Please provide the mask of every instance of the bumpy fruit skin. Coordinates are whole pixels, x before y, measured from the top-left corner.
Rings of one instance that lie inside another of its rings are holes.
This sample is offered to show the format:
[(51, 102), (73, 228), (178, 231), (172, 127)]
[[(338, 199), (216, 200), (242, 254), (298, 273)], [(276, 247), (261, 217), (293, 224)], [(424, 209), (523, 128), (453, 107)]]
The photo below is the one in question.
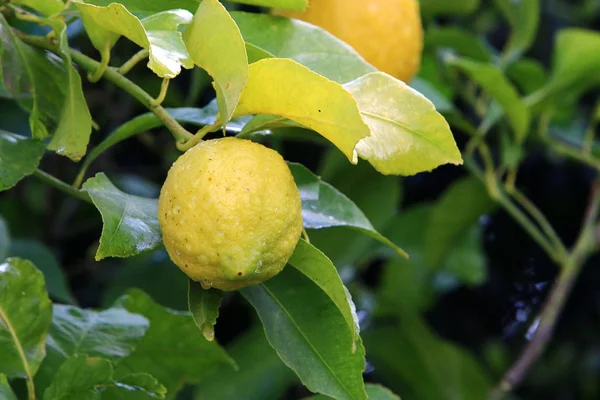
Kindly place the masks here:
[(418, 1), (414, 0), (310, 0), (308, 10), (304, 12), (276, 11), (277, 14), (302, 20), (318, 26), (330, 32), (335, 36), (349, 44), (370, 63), (379, 69), (405, 82), (409, 82), (419, 70), (423, 44), (423, 34)]
[(269, 279), (281, 271), (294, 250), (302, 231), (302, 219), (300, 194), (288, 166), (278, 153), (259, 144), (237, 138), (222, 138), (202, 142), (186, 152), (174, 163), (161, 190), (158, 209), (164, 244), (173, 262), (192, 279), (201, 283), (205, 288), (212, 287), (226, 291), (234, 290)]

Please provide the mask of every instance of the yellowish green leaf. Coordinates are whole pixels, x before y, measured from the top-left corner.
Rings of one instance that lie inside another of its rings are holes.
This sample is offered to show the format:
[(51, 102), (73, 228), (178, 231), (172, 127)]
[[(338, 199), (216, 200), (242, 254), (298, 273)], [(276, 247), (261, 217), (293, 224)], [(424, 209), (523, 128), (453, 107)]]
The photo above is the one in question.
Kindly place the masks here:
[(330, 141), (344, 153), (353, 163), (357, 162), (356, 144), (370, 134), (368, 126), (363, 122), (356, 102), (348, 91), (338, 84), (289, 59), (265, 59), (249, 65), (249, 77), (233, 117), (251, 114), (271, 114), (283, 116), (307, 127), (317, 132)]

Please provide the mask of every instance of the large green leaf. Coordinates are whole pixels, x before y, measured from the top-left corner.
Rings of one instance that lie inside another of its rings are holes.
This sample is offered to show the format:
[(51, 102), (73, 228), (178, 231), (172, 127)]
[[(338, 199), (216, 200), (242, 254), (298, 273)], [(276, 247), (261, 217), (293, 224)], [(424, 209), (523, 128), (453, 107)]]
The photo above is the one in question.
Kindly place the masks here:
[(47, 356), (43, 362), (35, 379), (37, 391), (40, 391), (51, 383), (56, 372), (69, 357), (79, 354), (102, 357), (108, 360), (117, 361), (131, 354), (149, 328), (149, 321), (142, 316), (130, 313), (121, 308), (113, 308), (99, 312), (61, 305), (54, 305), (52, 323), (48, 334), (47, 347)]
[(200, 5), (190, 25), (185, 32), (185, 43), (195, 64), (206, 70), (214, 80), (221, 123), (226, 123), (230, 120), (248, 78), (248, 61), (244, 41), (238, 28), (228, 12), (218, 0), (204, 0)]
[(61, 12), (65, 7), (65, 3), (61, 0), (12, 0), (13, 3), (25, 6), (40, 12), (42, 14), (48, 16)]
[(87, 32), (95, 47), (102, 52), (106, 45), (107, 40), (112, 45), (116, 41), (115, 34), (124, 36), (141, 47), (149, 51), (149, 58), (148, 67), (160, 77), (167, 78), (174, 78), (180, 73), (181, 67), (192, 68), (193, 63), (187, 51), (178, 27), (191, 22), (192, 16), (188, 11), (180, 9), (174, 9), (154, 14), (141, 20), (134, 15), (122, 4), (112, 2), (105, 7), (75, 2), (75, 4), (81, 12)]
[(249, 44), (248, 53), (258, 50), (262, 52), (261, 58), (268, 56), (282, 58), (290, 58), (314, 71), (338, 83), (345, 83), (368, 73), (375, 72), (375, 68), (370, 65), (351, 47), (323, 29), (305, 22), (272, 15), (240, 12), (232, 12), (232, 16), (237, 24), (245, 41)]
[(518, 87), (524, 92), (528, 94), (535, 92), (544, 86), (548, 79), (547, 73), (542, 63), (536, 60), (527, 58), (523, 58), (509, 65), (506, 71), (508, 77), (515, 82)]
[(97, 400), (101, 399), (112, 400), (140, 400), (165, 399), (166, 389), (151, 376), (147, 374), (132, 374), (115, 381), (113, 377), (113, 367), (108, 359), (97, 357), (89, 357), (85, 355), (75, 355), (67, 360), (58, 370), (52, 383), (44, 393), (43, 400), (66, 400), (70, 399), (85, 400)]
[(47, 20), (49, 24), (53, 27), (54, 31), (59, 39), (59, 49), (64, 61), (66, 67), (67, 83), (65, 97), (58, 124), (51, 140), (47, 148), (74, 161), (79, 161), (86, 153), (92, 129), (92, 119), (83, 92), (81, 78), (78, 72), (72, 64), (67, 36), (67, 25), (63, 22), (55, 20)]
[(528, 132), (530, 123), (530, 114), (529, 110), (514, 87), (508, 80), (502, 71), (498, 68), (491, 64), (478, 62), (462, 58), (451, 57), (448, 62), (452, 65), (460, 69), (465, 72), (475, 81), (496, 101), (506, 114), (511, 124), (516, 138), (520, 141), (524, 140)]
[(370, 134), (368, 126), (363, 122), (355, 100), (342, 86), (319, 75), (292, 60), (286, 59), (264, 59), (250, 65), (249, 77), (233, 117), (251, 114), (273, 114), (283, 116), (316, 131), (339, 148), (354, 164), (358, 161), (355, 148), (358, 141)]
[(321, 229), (335, 227), (348, 227), (359, 231), (391, 247), (400, 254), (407, 255), (403, 250), (378, 232), (360, 209), (347, 197), (332, 186), (322, 180), (300, 164), (288, 163), (301, 193), (303, 222), (304, 227), (308, 229)]
[(427, 225), (425, 236), (425, 244), (427, 249), (426, 262), (431, 268), (440, 268), (448, 255), (464, 236), (478, 221), (481, 216), (494, 211), (496, 204), (489, 196), (485, 186), (475, 178), (469, 177), (459, 180), (446, 190), (436, 205)]
[(46, 292), (42, 273), (29, 261), (16, 258), (7, 258), (0, 266), (0, 353), (2, 357), (0, 364), (0, 372), (11, 378), (16, 377), (32, 379), (39, 367), (46, 354), (45, 344), (47, 331), (49, 327), (52, 315), (51, 304)]
[(229, 400), (233, 399), (256, 400), (275, 399), (280, 397), (288, 386), (297, 381), (294, 373), (284, 365), (267, 341), (262, 329), (254, 329), (238, 337), (228, 350), (232, 357), (239, 366), (239, 371), (234, 371), (230, 368), (220, 366), (209, 373), (203, 381), (197, 386), (195, 400)]
[(15, 185), (22, 179), (35, 171), (44, 153), (46, 145), (40, 140), (28, 138), (0, 130), (0, 191), (9, 189)]
[(400, 393), (412, 393), (412, 398), (422, 400), (445, 400), (486, 399), (492, 382), (474, 357), (462, 349), (435, 336), (417, 315), (403, 314), (401, 322), (387, 325), (377, 325), (364, 332), (366, 346), (376, 372), (387, 384)]
[(2, 374), (0, 374), (0, 398), (4, 400), (18, 400), (16, 396), (12, 390), (7, 380), (6, 375)]
[[(217, 343), (207, 341), (199, 331), (192, 318), (188, 312), (180, 312), (164, 308), (153, 302), (145, 293), (134, 289), (118, 300), (117, 304), (131, 312), (143, 315), (150, 321), (150, 329), (131, 355), (120, 362), (116, 369), (116, 378), (137, 372), (146, 372), (153, 376), (168, 389), (169, 398), (173, 398), (178, 390), (186, 383), (196, 383), (202, 380), (212, 368), (225, 364), (229, 366), (235, 365), (224, 350)], [(185, 292), (180, 294), (185, 297)]]
[(293, 268), (286, 267), (279, 275), (261, 284), (241, 289), (243, 295), (256, 309), (263, 324), (268, 340), (285, 364), (294, 370), (305, 386), (311, 391), (324, 394), (337, 399), (367, 399), (362, 374), (365, 367), (364, 350), (361, 342), (357, 347), (356, 352), (352, 352), (352, 335), (343, 316), (329, 297), (312, 281)]
[[(68, 286), (65, 276), (54, 255), (50, 249), (40, 242), (32, 240), (22, 239), (17, 239), (12, 242), (9, 252), (9, 256), (29, 259), (43, 273), (48, 293), (51, 297), (57, 300), (68, 303), (75, 303), (75, 300)], [(0, 253), (0, 260), (2, 258)]]
[(537, 33), (540, 17), (540, 0), (515, 1), (509, 0), (495, 0), (495, 4), (502, 12), (509, 21), (511, 29), (511, 36), (504, 50), (506, 58), (511, 61), (523, 54), (531, 46), (535, 39)]
[(29, 124), (33, 137), (38, 138), (48, 137), (55, 129), (63, 108), (65, 93), (68, 84), (66, 71), (63, 62), (57, 61), (57, 57), (39, 49), (34, 48), (26, 44), (16, 37), (11, 26), (7, 22), (4, 17), (0, 14), (0, 66), (1, 88), (6, 95), (14, 99), (24, 108), (30, 111)]
[(129, 257), (154, 248), (161, 244), (161, 232), (157, 217), (158, 209), (157, 200), (135, 196), (124, 193), (117, 189), (103, 173), (99, 173), (94, 177), (87, 180), (81, 189), (88, 193), (101, 214), (103, 222), (102, 234), (99, 247), (96, 254), (96, 260), (100, 260), (106, 257)]
[(462, 158), (446, 121), (435, 109), (434, 105), (426, 98), (403, 82), (381, 72), (374, 72), (349, 83), (344, 86), (356, 99), (360, 112), (370, 129), (371, 135), (361, 140), (356, 147), (359, 156), (368, 161), (380, 172), (384, 174), (413, 175), (419, 172), (431, 170), (444, 163), (462, 164)]
[(352, 348), (356, 349), (356, 343), (360, 341), (359, 333), (360, 329), (355, 307), (349, 292), (345, 287), (335, 267), (332, 263), (321, 251), (304, 240), (300, 240), (294, 252), (288, 262), (291, 265), (311, 280), (325, 292), (336, 306), (344, 318), (352, 335), (353, 339)]
[(219, 309), (224, 293), (216, 289), (204, 289), (201, 284), (190, 279), (188, 281), (188, 299), (189, 309), (194, 321), (206, 339), (210, 341), (214, 340), (214, 326), (219, 315)]
[[(400, 400), (400, 398), (388, 389), (380, 385), (374, 384), (366, 384), (366, 390), (369, 400)], [(317, 395), (304, 400), (326, 400), (330, 398), (322, 395)]]

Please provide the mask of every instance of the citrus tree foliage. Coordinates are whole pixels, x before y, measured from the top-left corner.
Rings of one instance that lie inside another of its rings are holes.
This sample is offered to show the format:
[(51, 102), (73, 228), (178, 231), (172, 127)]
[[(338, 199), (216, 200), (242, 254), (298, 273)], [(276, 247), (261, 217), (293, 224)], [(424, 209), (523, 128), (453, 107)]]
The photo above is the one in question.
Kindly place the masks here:
[[(470, 353), (436, 336), (420, 316), (445, 289), (431, 282), (444, 278), (453, 285), (478, 285), (487, 278), (478, 219), (503, 207), (515, 217), (559, 265), (568, 259), (563, 245), (528, 202), (515, 212), (510, 183), (504, 187), (503, 175), (515, 174), (533, 127), (564, 103), (570, 104), (600, 81), (589, 76), (600, 69), (600, 34), (582, 29), (566, 29), (557, 36), (553, 66), (549, 73), (523, 56), (535, 40), (539, 19), (539, 1), (495, 1), (495, 6), (512, 30), (504, 50), (496, 51), (462, 28), (432, 27), (425, 39), (426, 51), (421, 76), (408, 84), (377, 70), (346, 44), (314, 25), (270, 14), (236, 11), (236, 3), (292, 11), (306, 10), (307, 0), (236, 0), (224, 5), (218, 0), (17, 0), (0, 1), (0, 95), (28, 113), (28, 137), (0, 123), (0, 191), (9, 190), (32, 175), (96, 208), (103, 225), (94, 259), (127, 259), (104, 295), (104, 310), (79, 308), (51, 251), (43, 243), (12, 238), (5, 222), (0, 218), (0, 397), (38, 399), (174, 399), (185, 385), (194, 385), (197, 399), (276, 398), (291, 383), (300, 381), (316, 397), (342, 400), (399, 399), (390, 389), (363, 381), (370, 353), (394, 391), (405, 391), (408, 399), (484, 398), (491, 387), (491, 378)], [(126, 191), (121, 181), (101, 171), (91, 177), (87, 169), (108, 149), (159, 126), (174, 136), (171, 151), (186, 151), (209, 134), (219, 133), (257, 141), (303, 140), (329, 146), (318, 174), (295, 162), (288, 163), (301, 196), (303, 224), (310, 234), (299, 241), (285, 269), (274, 278), (238, 291), (264, 329), (251, 331), (226, 348), (214, 340), (221, 305), (230, 299), (217, 289), (206, 290), (186, 278), (168, 259), (163, 250), (155, 186)], [(412, 176), (447, 164), (461, 165), (464, 161), (448, 121), (473, 137), (464, 153), (472, 177), (461, 178), (441, 195), (436, 204), (421, 204), (395, 215), (402, 194), (395, 176)], [(381, 289), (375, 295), (378, 315), (391, 321), (362, 333), (353, 297), (352, 276), (343, 274), (344, 268), (362, 266), (376, 258), (384, 258)], [(105, 138), (96, 137), (89, 88), (97, 84), (133, 97), (148, 111), (114, 127)], [(175, 101), (163, 106), (170, 85), (177, 85), (189, 73), (214, 89), (214, 99), (203, 108)], [(424, 17), (468, 15), (480, 7), (478, 0), (448, 1), (422, 0)], [(43, 171), (39, 166), (53, 151), (66, 163), (82, 163), (72, 186)], [(456, 88), (466, 80), (472, 89), (469, 94), (481, 121), (478, 127), (453, 104)], [(556, 151), (599, 169), (590, 140), (573, 149), (556, 143)], [(494, 127), (499, 127), (503, 149), (498, 166), (485, 148), (484, 137)], [(121, 67), (112, 61), (117, 48), (124, 43), (133, 50)], [(127, 77), (132, 68), (144, 69), (152, 84)], [(94, 51), (82, 53), (72, 43), (84, 37)], [(261, 379), (272, 379), (274, 384), (260, 385)]]

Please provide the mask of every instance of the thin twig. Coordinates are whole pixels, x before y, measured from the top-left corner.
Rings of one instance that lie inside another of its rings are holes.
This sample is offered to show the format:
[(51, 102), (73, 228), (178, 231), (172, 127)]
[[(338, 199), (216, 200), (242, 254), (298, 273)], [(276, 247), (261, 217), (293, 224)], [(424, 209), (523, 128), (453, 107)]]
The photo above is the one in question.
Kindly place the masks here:
[(597, 249), (598, 245), (595, 230), (596, 222), (600, 205), (600, 183), (596, 182), (593, 188), (580, 235), (572, 251), (561, 266), (562, 270), (558, 278), (555, 282), (540, 315), (537, 329), (519, 357), (503, 378), (499, 385), (490, 392), (489, 400), (501, 400), (518, 385), (522, 382), (530, 369), (543, 353), (551, 339), (559, 316), (579, 274), (585, 262)]
[(87, 193), (79, 191), (68, 184), (45, 172), (36, 168), (36, 171), (32, 174), (43, 182), (52, 186), (73, 197), (86, 202), (91, 203), (91, 200)]
[(119, 74), (125, 75), (134, 67), (140, 62), (149, 56), (149, 50), (147, 49), (142, 49), (135, 54), (121, 66), (118, 70)]

